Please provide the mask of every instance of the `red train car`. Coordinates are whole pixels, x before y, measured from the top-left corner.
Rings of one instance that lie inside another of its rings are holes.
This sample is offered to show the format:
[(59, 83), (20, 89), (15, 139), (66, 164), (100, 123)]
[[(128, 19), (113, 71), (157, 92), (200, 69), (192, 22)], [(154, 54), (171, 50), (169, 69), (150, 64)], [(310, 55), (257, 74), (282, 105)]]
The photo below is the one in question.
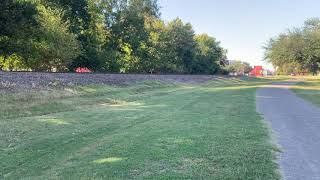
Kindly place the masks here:
[(250, 72), (250, 76), (261, 77), (263, 76), (263, 72), (264, 70), (262, 66), (254, 66), (253, 70)]

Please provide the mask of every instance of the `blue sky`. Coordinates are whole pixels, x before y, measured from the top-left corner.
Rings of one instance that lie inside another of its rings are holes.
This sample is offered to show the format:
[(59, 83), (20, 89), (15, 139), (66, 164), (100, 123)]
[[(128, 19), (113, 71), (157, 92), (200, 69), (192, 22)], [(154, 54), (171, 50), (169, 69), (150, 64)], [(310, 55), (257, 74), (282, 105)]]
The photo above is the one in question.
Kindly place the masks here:
[(306, 19), (313, 17), (320, 17), (320, 0), (160, 0), (162, 18), (166, 21), (172, 20), (177, 16), (186, 22), (190, 22), (197, 33), (207, 33), (215, 37), (221, 42), (223, 47), (228, 49), (228, 59), (237, 59), (249, 62), (253, 65), (262, 65), (271, 67), (262, 61), (264, 52), (262, 48), (267, 41), (278, 34), (285, 31), (289, 28), (294, 27), (301, 26)]

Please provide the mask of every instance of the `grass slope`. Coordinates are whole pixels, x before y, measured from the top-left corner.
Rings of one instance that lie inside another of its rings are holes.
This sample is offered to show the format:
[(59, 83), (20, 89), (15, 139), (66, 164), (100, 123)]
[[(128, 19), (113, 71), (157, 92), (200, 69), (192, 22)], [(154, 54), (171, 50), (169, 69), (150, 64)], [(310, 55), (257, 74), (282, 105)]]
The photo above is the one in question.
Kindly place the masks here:
[(102, 86), (81, 87), (64, 90), (55, 90), (51, 92), (41, 92), (13, 94), (2, 94), (0, 104), (0, 178), (13, 179), (247, 179), (279, 179), (274, 156), (275, 149), (269, 141), (269, 132), (267, 127), (256, 112), (255, 103), (256, 85), (262, 82), (252, 82), (235, 79), (222, 79), (217, 82), (212, 82), (205, 85), (171, 84), (156, 82), (147, 82), (125, 88)]

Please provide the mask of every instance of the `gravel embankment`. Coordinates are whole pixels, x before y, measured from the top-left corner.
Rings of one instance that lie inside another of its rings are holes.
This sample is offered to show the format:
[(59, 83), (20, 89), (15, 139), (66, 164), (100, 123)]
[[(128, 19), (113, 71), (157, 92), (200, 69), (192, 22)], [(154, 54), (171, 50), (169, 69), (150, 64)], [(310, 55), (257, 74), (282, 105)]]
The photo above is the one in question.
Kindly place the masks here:
[(213, 80), (217, 78), (217, 76), (205, 75), (151, 75), (129, 74), (88, 74), (66, 73), (46, 73), (24, 72), (0, 72), (0, 90), (9, 89), (37, 89), (48, 88), (56, 86), (63, 87), (67, 86), (80, 85), (100, 84), (113, 85), (127, 85), (141, 81), (152, 80), (166, 81), (173, 82), (196, 83), (204, 83), (208, 81)]

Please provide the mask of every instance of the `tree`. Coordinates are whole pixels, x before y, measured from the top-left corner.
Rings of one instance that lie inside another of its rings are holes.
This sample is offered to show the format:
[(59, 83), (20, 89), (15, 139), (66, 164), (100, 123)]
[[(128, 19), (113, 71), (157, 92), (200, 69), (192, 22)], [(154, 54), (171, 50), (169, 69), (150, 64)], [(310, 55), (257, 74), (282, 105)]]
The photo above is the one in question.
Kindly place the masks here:
[(225, 50), (221, 47), (219, 42), (216, 41), (216, 39), (206, 34), (201, 34), (203, 35), (196, 35), (194, 39), (195, 39), (196, 43), (195, 58), (193, 62), (192, 69), (192, 73), (197, 74), (213, 74), (217, 73), (220, 69), (221, 68), (220, 63), (225, 57)]
[[(81, 24), (82, 29), (79, 33), (76, 30), (78, 39), (80, 42), (83, 49), (83, 53), (81, 55), (74, 59), (69, 69), (74, 69), (78, 67), (86, 67), (92, 70), (97, 71), (104, 71), (105, 66), (104, 65), (106, 60), (108, 56), (108, 52), (106, 51), (105, 46), (108, 41), (108, 37), (110, 36), (110, 31), (106, 28), (105, 23), (105, 19), (106, 21), (104, 10), (105, 12), (105, 5), (103, 1), (97, 0), (88, 0), (84, 3), (83, 1), (81, 11), (86, 11), (76, 17), (76, 19), (83, 19), (87, 22)], [(79, 9), (78, 5), (74, 9)], [(73, 31), (74, 28), (71, 28), (71, 31)], [(73, 15), (76, 16), (77, 14)]]
[(71, 33), (76, 35), (77, 39), (80, 43), (83, 53), (73, 59), (72, 63), (70, 64), (69, 69), (73, 70), (77, 67), (85, 67), (89, 68), (93, 70), (100, 70), (104, 60), (107, 53), (103, 49), (104, 44), (105, 46), (106, 40), (107, 32), (105, 28), (104, 7), (104, 1), (98, 0), (67, 0), (69, 1), (61, 0), (45, 0), (47, 6), (54, 8), (62, 9), (64, 12), (62, 21), (69, 22), (69, 30)]
[[(111, 53), (108, 59), (112, 61), (106, 63), (112, 71), (121, 72), (143, 72), (146, 65), (150, 55), (149, 50), (147, 45), (150, 39), (150, 32), (146, 28), (146, 24), (148, 19), (157, 18), (159, 13), (156, 1), (152, 0), (131, 0), (127, 1), (110, 1), (107, 5), (107, 14), (106, 16), (107, 28), (111, 31), (108, 43), (107, 42), (106, 49)], [(115, 63), (114, 59), (118, 59)]]
[(37, 39), (34, 44), (35, 48), (35, 53), (33, 53), (28, 57), (28, 61), (27, 63), (30, 68), (40, 71), (51, 71), (55, 69), (59, 71), (66, 71), (68, 66), (74, 58), (78, 57), (81, 53), (81, 48), (79, 43), (76, 38), (75, 34), (69, 32), (69, 24), (62, 20), (63, 11), (59, 10), (52, 9), (40, 4), (37, 6), (38, 10), (38, 16), (37, 20), (40, 26), (39, 29), (39, 33)]
[(8, 66), (8, 64), (17, 64), (13, 69), (21, 68), (42, 71), (50, 71), (54, 68), (58, 70), (66, 70), (67, 65), (71, 62), (71, 60), (79, 55), (81, 51), (75, 35), (69, 32), (68, 27), (70, 25), (62, 20), (63, 11), (49, 8), (37, 1), (32, 2), (24, 1), (12, 1), (10, 0), (0, 6), (6, 13), (5, 15), (1, 15), (1, 25), (9, 25), (2, 30), (0, 39), (4, 41), (4, 47), (1, 53), (2, 59), (3, 67)]
[(195, 33), (190, 23), (184, 24), (181, 19), (178, 18), (168, 23), (167, 28), (165, 34), (164, 40), (166, 44), (165, 51), (167, 55), (165, 59), (168, 61), (167, 65), (163, 71), (169, 72), (184, 73), (188, 73), (192, 71), (192, 64), (196, 43), (194, 39)]
[(225, 69), (229, 72), (233, 73), (237, 73), (238, 75), (242, 75), (250, 73), (252, 70), (252, 68), (249, 63), (240, 61), (235, 61), (235, 62), (226, 66)]
[(280, 74), (297, 73), (300, 71), (309, 71), (315, 75), (319, 70), (320, 56), (320, 19), (310, 19), (305, 22), (304, 27), (300, 28), (296, 28), (280, 35), (276, 38), (270, 40), (266, 48), (265, 57), (268, 61), (272, 63), (278, 70)]
[(6, 69), (12, 70), (16, 68), (8, 68), (12, 62), (16, 62), (12, 64), (20, 64), (19, 66), (25, 63), (22, 61), (23, 57), (31, 53), (32, 49), (31, 41), (35, 34), (37, 34), (37, 28), (38, 24), (35, 18), (37, 11), (36, 7), (32, 3), (24, 1), (19, 2), (15, 0), (3, 0), (0, 4), (0, 58), (2, 59), (0, 63), (0, 68), (6, 67)]

